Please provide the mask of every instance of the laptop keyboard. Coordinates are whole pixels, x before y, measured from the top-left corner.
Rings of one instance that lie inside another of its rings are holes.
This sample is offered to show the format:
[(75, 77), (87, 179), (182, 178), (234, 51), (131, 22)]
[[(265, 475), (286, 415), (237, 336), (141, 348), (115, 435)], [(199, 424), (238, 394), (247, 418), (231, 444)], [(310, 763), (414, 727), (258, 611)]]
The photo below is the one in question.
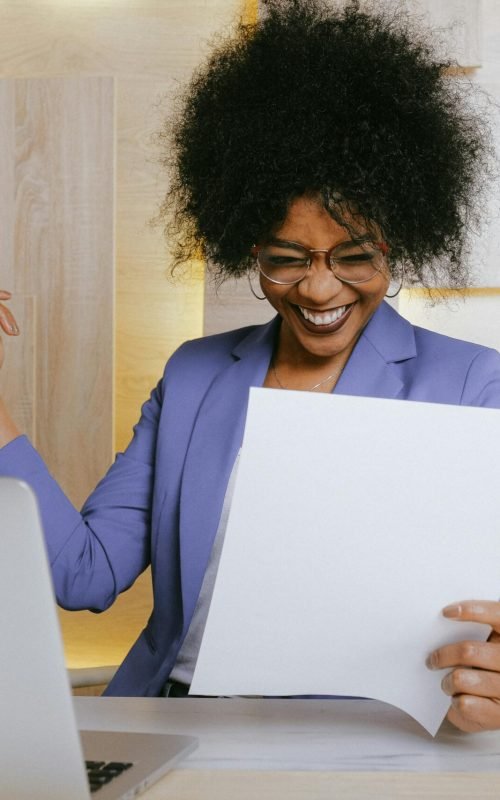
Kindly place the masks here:
[(103, 786), (107, 784), (116, 777), (120, 775), (126, 770), (132, 767), (132, 763), (122, 762), (85, 761), (91, 794), (98, 791)]

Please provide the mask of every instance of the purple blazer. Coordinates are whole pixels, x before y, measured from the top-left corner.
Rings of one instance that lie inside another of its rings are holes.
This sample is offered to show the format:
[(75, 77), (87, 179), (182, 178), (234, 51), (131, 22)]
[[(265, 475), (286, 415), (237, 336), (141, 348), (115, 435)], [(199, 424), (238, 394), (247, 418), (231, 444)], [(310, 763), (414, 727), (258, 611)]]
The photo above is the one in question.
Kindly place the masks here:
[[(156, 696), (168, 678), (192, 617), (217, 528), (229, 475), (242, 440), (249, 388), (264, 383), (279, 326), (279, 318), (267, 323), (185, 343), (169, 360), (163, 377), (146, 402), (132, 440), (87, 501), (81, 513), (71, 505), (25, 437), (20, 437), (0, 450), (0, 474), (21, 477), (33, 486), (39, 498), (58, 602), (65, 608), (103, 610), (151, 563), (154, 587), (154, 608), (145, 630), (139, 636), (107, 690), (107, 694)], [(490, 349), (446, 337), (412, 326), (383, 302), (367, 324), (335, 389), (336, 393), (500, 408), (500, 354)]]

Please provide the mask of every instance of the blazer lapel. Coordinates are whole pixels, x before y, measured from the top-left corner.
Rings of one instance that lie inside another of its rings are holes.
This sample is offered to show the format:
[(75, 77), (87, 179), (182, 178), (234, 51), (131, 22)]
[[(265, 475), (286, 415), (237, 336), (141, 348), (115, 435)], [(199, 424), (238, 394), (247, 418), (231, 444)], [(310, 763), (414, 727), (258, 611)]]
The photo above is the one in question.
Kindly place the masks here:
[(232, 351), (233, 362), (215, 378), (204, 399), (195, 422), (183, 473), (180, 509), (180, 551), (184, 626), (190, 621), (198, 596), (217, 530), (227, 485), (243, 436), (250, 386), (262, 386), (269, 366), (279, 322), (277, 316), (269, 323), (254, 330)]
[(400, 376), (400, 370), (396, 365), (401, 362), (416, 356), (415, 338), (412, 326), (384, 302), (376, 311), (362, 333), (340, 378), (335, 389), (335, 393), (349, 395), (385, 398), (397, 398), (404, 387), (404, 383)]

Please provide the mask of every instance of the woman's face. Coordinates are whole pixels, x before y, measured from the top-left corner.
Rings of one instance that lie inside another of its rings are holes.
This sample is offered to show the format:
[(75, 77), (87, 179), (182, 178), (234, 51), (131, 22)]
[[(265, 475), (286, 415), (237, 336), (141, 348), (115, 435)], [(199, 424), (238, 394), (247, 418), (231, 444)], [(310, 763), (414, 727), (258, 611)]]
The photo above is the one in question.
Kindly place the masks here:
[[(352, 285), (340, 281), (326, 264), (324, 253), (317, 253), (304, 278), (298, 283), (291, 285), (277, 285), (261, 275), (260, 280), (263, 293), (282, 318), (280, 347), (299, 358), (330, 359), (349, 355), (364, 327), (385, 296), (389, 283), (389, 275), (386, 262), (382, 255), (379, 260), (380, 268), (369, 281)], [(350, 234), (331, 217), (322, 205), (311, 198), (301, 197), (294, 201), (282, 226), (273, 233), (273, 239), (298, 243), (309, 249), (327, 249), (350, 240)], [(368, 234), (359, 221), (349, 218), (359, 235)]]

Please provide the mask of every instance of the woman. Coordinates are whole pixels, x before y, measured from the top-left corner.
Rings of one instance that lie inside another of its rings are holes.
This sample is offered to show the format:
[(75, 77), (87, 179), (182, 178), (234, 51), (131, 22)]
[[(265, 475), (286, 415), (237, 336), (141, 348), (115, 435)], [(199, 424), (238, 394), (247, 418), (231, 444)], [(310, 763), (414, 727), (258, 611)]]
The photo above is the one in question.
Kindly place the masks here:
[[(235, 36), (221, 43), (187, 88), (179, 117), (165, 133), (172, 182), (162, 212), (178, 264), (203, 252), (223, 276), (248, 273), (253, 291), (269, 301), (278, 313), (273, 322), (187, 343), (175, 353), (142, 412), (132, 440), (79, 513), (71, 506), (25, 438), (19, 435), (5, 408), (0, 406), (0, 473), (20, 476), (32, 484), (40, 500), (58, 599), (64, 607), (104, 609), (151, 563), (154, 585), (154, 609), (150, 620), (108, 689), (109, 695), (185, 694), (195, 662), (222, 544), (250, 385), (500, 407), (500, 356), (491, 350), (412, 327), (383, 302), (390, 285), (417, 282), (464, 286), (468, 277), (464, 255), (469, 227), (479, 206), (488, 163), (488, 144), (480, 125), (428, 47), (397, 18), (359, 12), (355, 3), (336, 11), (310, 0), (268, 1), (266, 17), (255, 26), (240, 26)], [(452, 668), (442, 687), (453, 699), (448, 719), (464, 730), (500, 727), (500, 651), (495, 632), (488, 643), (446, 645), (429, 656), (429, 668)], [(500, 603), (478, 601), (451, 605), (444, 613), (449, 617), (487, 622), (500, 633)], [(1, 310), (2, 328), (8, 336), (16, 322), (4, 304)]]

